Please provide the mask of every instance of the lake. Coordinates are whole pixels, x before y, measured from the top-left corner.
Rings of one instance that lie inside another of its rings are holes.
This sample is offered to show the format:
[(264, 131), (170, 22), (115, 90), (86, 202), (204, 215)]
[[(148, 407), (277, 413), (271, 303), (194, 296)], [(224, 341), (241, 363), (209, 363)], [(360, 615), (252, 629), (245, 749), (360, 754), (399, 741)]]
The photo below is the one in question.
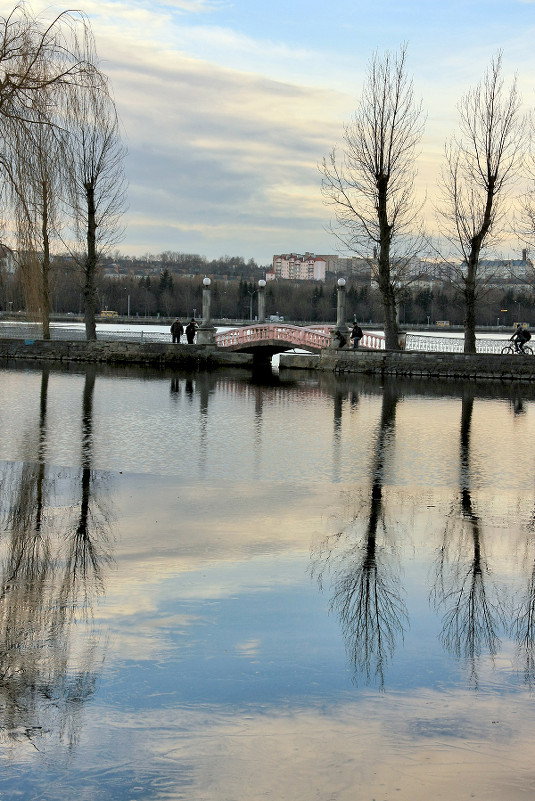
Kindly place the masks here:
[(385, 381), (291, 371), (254, 375), (239, 370), (197, 374), (88, 366), (24, 365), (0, 367), (0, 799), (151, 801), (340, 801), (521, 800), (534, 793), (533, 741), (535, 654), (535, 389), (528, 385)]

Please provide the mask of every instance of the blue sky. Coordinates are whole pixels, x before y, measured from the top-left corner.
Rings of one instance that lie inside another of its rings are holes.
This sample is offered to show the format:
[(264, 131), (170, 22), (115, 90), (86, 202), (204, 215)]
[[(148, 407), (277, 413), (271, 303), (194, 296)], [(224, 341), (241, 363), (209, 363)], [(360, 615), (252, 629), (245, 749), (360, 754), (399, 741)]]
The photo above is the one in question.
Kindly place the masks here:
[[(408, 45), (408, 67), (428, 118), (419, 161), (418, 192), (427, 193), (427, 225), (433, 226), (432, 202), (445, 140), (456, 128), (456, 102), (482, 75), (493, 54), (503, 49), (505, 75), (517, 73), (526, 108), (535, 105), (535, 2), (524, 0), (435, 3), (421, 0), (331, 0), (327, 3), (299, 0), (175, 0), (157, 4), (144, 0), (89, 0), (79, 5), (91, 18), (103, 67), (111, 77), (129, 151), (127, 173), (130, 186), (126, 234), (119, 250), (132, 256), (169, 250), (198, 253), (211, 258), (228, 253), (269, 263), (273, 254), (288, 251), (336, 252), (336, 242), (326, 230), (331, 214), (322, 202), (317, 164), (340, 139), (342, 127), (354, 111), (367, 64), (373, 51), (395, 50), (405, 41)], [(12, 6), (1, 3), (4, 14)]]

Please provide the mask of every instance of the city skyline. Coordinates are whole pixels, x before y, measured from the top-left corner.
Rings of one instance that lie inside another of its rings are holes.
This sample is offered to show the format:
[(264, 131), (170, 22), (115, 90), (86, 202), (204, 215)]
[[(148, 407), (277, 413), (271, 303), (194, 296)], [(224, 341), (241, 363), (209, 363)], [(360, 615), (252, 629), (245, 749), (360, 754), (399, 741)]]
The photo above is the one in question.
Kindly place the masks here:
[[(163, 3), (88, 0), (80, 5), (92, 23), (102, 67), (110, 77), (129, 152), (125, 166), (129, 185), (125, 236), (118, 249), (133, 256), (166, 251), (197, 253), (210, 259), (229, 253), (268, 264), (274, 253), (297, 252), (334, 253), (337, 249), (336, 239), (327, 231), (332, 211), (322, 201), (317, 163), (341, 140), (344, 122), (350, 122), (372, 52), (396, 51), (403, 42), (408, 45), (408, 69), (427, 118), (418, 164), (417, 192), (428, 197), (426, 220), (431, 232), (433, 225), (432, 205), (445, 141), (457, 126), (456, 104), (463, 93), (480, 80), (493, 55), (502, 50), (506, 82), (516, 73), (526, 109), (535, 106), (534, 56), (531, 45), (535, 24), (535, 3), (530, 0), (514, 0), (507, 4), (477, 0), (437, 5), (411, 0), (401, 4), (388, 0), (334, 0), (329, 4), (274, 0), (169, 0)], [(37, 13), (51, 7), (36, 3), (31, 6)], [(14, 7), (2, 2), (3, 15)], [(506, 254), (519, 247), (510, 241)]]

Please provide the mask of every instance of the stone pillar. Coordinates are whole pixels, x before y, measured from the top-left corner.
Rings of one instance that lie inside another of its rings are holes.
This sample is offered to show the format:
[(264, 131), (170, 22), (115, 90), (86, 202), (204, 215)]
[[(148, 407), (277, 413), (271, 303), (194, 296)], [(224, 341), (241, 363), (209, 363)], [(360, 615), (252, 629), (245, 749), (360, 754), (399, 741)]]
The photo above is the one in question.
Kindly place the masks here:
[(331, 347), (336, 348), (340, 348), (340, 333), (346, 341), (348, 333), (347, 330), (345, 306), (346, 297), (345, 296), (345, 290), (346, 280), (343, 278), (339, 278), (337, 282), (338, 287), (337, 294), (337, 316), (336, 325), (331, 334)]
[(206, 277), (203, 280), (202, 313), (202, 322), (197, 331), (196, 341), (198, 345), (214, 344), (214, 339), (215, 329), (211, 323), (211, 292), (210, 288), (211, 282), (210, 278)]
[(265, 290), (266, 282), (263, 278), (258, 281), (258, 323), (265, 323)]

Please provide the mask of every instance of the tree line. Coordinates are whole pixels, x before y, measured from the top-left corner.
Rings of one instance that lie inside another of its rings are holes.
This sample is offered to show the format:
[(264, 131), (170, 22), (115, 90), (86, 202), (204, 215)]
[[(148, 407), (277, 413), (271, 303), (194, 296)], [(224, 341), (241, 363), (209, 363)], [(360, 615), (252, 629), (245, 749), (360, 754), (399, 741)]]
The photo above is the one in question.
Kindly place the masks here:
[[(139, 277), (127, 275), (111, 279), (98, 272), (95, 279), (96, 311), (114, 310), (121, 316), (141, 317), (188, 318), (200, 316), (202, 308), (202, 275), (184, 276), (165, 268), (156, 275)], [(282, 316), (286, 320), (305, 322), (330, 323), (336, 318), (337, 295), (336, 276), (328, 273), (326, 282), (302, 281), (269, 281), (265, 289), (266, 315)], [(455, 286), (450, 284), (432, 288), (406, 286), (398, 295), (398, 327), (404, 329), (408, 326), (433, 324), (438, 320), (447, 320), (452, 325), (463, 325), (464, 307)], [(246, 277), (213, 278), (211, 286), (213, 318), (217, 320), (255, 320), (258, 308), (258, 279), (263, 277), (263, 269), (249, 265), (245, 267)], [(505, 285), (488, 288), (481, 298), (476, 311), (476, 325), (481, 326), (508, 326), (535, 318), (535, 294), (528, 285)], [(49, 276), (51, 311), (60, 315), (83, 315), (84, 301), (78, 273), (70, 259), (53, 257)], [(383, 313), (382, 297), (379, 288), (363, 281), (348, 283), (346, 294), (347, 319), (364, 323), (380, 321)], [(16, 312), (24, 308), (25, 298), (22, 274), (18, 271), (8, 275), (0, 273), (0, 309)]]

